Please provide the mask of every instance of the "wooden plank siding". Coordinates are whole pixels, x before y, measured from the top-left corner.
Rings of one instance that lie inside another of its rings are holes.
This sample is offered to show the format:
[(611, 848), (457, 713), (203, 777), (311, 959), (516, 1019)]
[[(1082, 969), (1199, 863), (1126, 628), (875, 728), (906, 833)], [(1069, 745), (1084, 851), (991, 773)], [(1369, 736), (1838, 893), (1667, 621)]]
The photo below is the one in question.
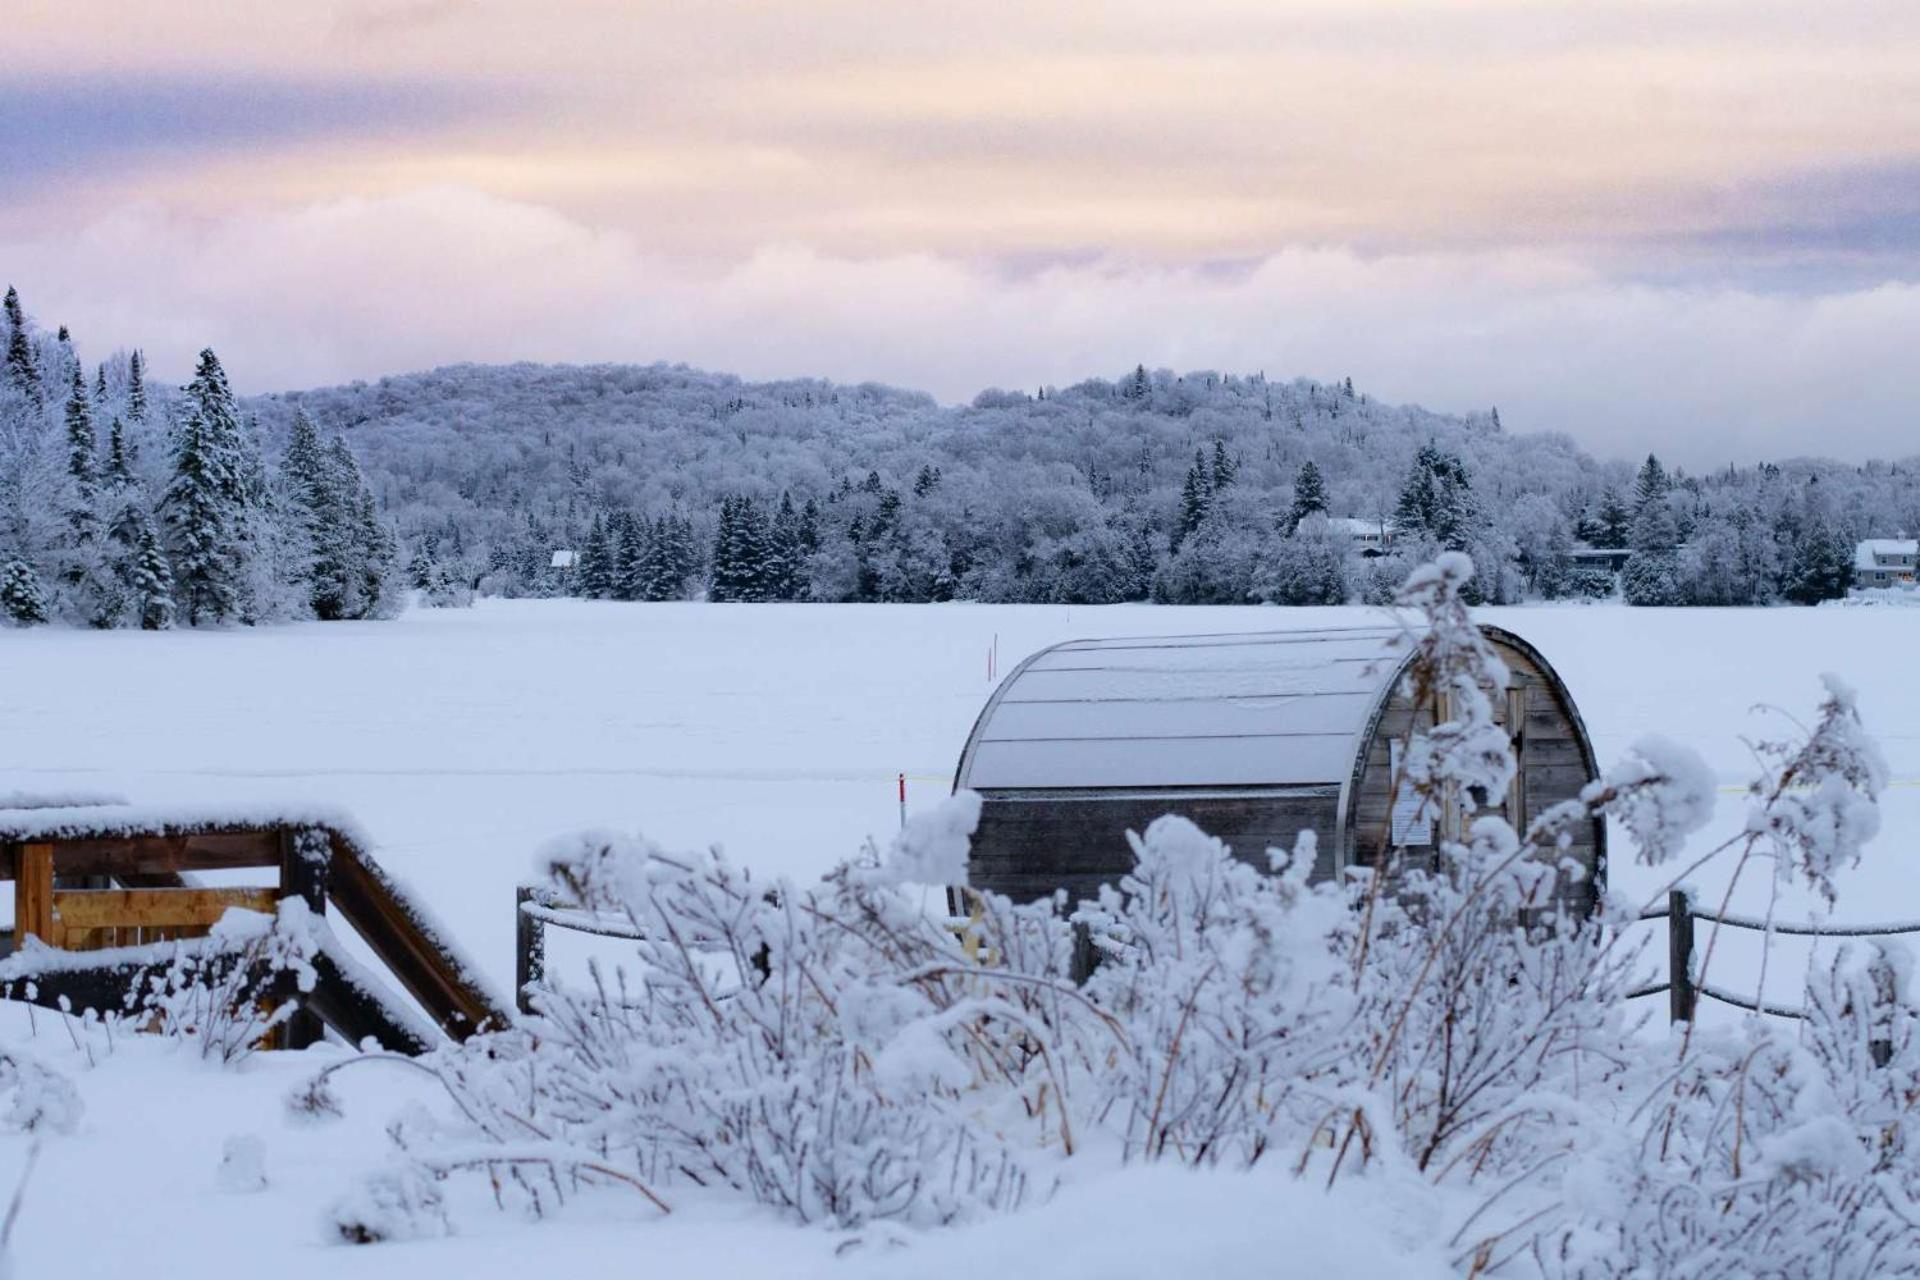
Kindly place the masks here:
[(970, 865), (970, 883), (1024, 901), (1045, 897), (1058, 888), (1067, 888), (1070, 902), (1094, 896), (1101, 885), (1118, 881), (1133, 864), (1127, 832), (1143, 833), (1160, 815), (1176, 813), (1226, 842), (1240, 859), (1265, 869), (1268, 848), (1291, 849), (1301, 829), (1313, 829), (1321, 852), (1315, 875), (1332, 875), (1339, 788), (1331, 786), (1303, 792), (1238, 794), (1165, 792), (985, 793)]

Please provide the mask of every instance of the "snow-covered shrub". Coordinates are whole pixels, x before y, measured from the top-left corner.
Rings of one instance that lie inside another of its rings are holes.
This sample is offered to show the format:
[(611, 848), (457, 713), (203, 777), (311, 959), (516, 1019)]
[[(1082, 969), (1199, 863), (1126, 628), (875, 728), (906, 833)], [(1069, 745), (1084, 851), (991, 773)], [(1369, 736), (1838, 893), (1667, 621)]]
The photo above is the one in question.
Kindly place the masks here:
[(328, 1210), (325, 1221), (329, 1235), (342, 1242), (358, 1244), (430, 1238), (446, 1235), (451, 1230), (438, 1175), (411, 1162), (400, 1161), (362, 1180)]
[(1319, 1087), (1336, 1086), (1344, 1065), (1342, 1030), (1352, 1014), (1353, 998), (1337, 954), (1352, 925), (1345, 898), (1333, 885), (1311, 888), (1305, 883), (1315, 855), (1310, 831), (1290, 857), (1278, 855), (1272, 876), (1232, 857), (1227, 847), (1183, 818), (1169, 815), (1154, 821), (1143, 838), (1130, 834), (1137, 865), (1119, 885), (1103, 890), (1098, 908), (1080, 916), (1094, 931), (1101, 958), (1085, 989), (1095, 1004), (1118, 1020), (1126, 1036), (1097, 1079), (1099, 1109), (1120, 1132), (1126, 1157), (1251, 1166), (1270, 1150), (1276, 1135), (1296, 1132)]
[(149, 990), (134, 993), (132, 1009), (162, 1033), (196, 1043), (202, 1056), (230, 1063), (248, 1055), (296, 1011), (288, 987), (310, 992), (317, 978), (312, 963), (318, 948), (309, 907), (302, 899), (281, 899), (276, 915), (230, 908), (203, 941), (171, 945), (171, 964), (152, 980)]
[(843, 866), (817, 886), (761, 882), (714, 851), (677, 856), (643, 840), (592, 832), (551, 844), (541, 857), (556, 891), (637, 934), (635, 964), (610, 974), (595, 966), (589, 988), (549, 985), (533, 994), (539, 1017), (524, 1029), (482, 1038), (430, 1064), (456, 1102), (460, 1119), (429, 1140), (418, 1125), (404, 1142), (410, 1160), (435, 1168), (441, 1151), (465, 1152), (445, 1167), (523, 1166), (504, 1186), (527, 1209), (538, 1214), (582, 1184), (624, 1181), (645, 1191), (679, 1182), (733, 1187), (804, 1222), (937, 1224), (1021, 1203), (1030, 1181), (1026, 1155), (1044, 1142), (1072, 1150), (1071, 1094), (1091, 1055), (1073, 1042), (1065, 1009), (1086, 1003), (1065, 979), (1072, 933), (1047, 904), (1022, 910), (997, 901), (971, 927), (998, 965), (982, 968), (943, 917), (928, 914), (902, 883), (950, 871), (978, 815), (978, 798), (963, 797), (914, 824), (885, 862), (873, 855)]
[(84, 1112), (78, 1092), (67, 1077), (19, 1050), (8, 1049), (0, 1052), (0, 1130), (12, 1133), (71, 1132)]
[(1585, 1145), (1566, 1181), (1575, 1217), (1535, 1243), (1549, 1273), (1588, 1277), (1894, 1276), (1920, 1274), (1920, 1165), (1915, 1158), (1914, 1100), (1920, 1096), (1920, 1051), (1904, 953), (1882, 945), (1861, 962), (1846, 948), (1810, 984), (1807, 1021), (1799, 1034), (1777, 1022), (1753, 1021), (1739, 1032), (1698, 1037), (1643, 1109), (1641, 1122), (1614, 1139)]

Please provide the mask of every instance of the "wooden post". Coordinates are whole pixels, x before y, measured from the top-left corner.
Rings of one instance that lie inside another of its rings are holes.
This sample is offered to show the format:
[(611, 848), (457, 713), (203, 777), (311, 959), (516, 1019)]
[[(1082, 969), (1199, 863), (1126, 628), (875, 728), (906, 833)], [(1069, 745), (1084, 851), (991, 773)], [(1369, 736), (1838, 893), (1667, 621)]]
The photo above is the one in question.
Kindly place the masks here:
[[(309, 828), (281, 832), (280, 898), (298, 897), (303, 900), (315, 919), (325, 916), (327, 892), (327, 877), (331, 859), (331, 844), (326, 832)], [(285, 1048), (304, 1049), (324, 1039), (324, 1022), (307, 1007), (307, 1003), (289, 980), (287, 989), (280, 998), (296, 1001), (299, 1006), (283, 1027)]]
[(53, 846), (47, 843), (15, 845), (15, 948), (21, 948), (29, 935), (36, 936), (44, 945), (55, 946), (60, 943), (54, 932), (53, 907)]
[(1694, 945), (1694, 919), (1690, 892), (1684, 888), (1670, 891), (1668, 914), (1669, 927), (1670, 1017), (1671, 1022), (1690, 1022), (1694, 1019), (1697, 1000), (1693, 967)]
[(1515, 832), (1524, 836), (1527, 817), (1525, 798), (1527, 766), (1525, 732), (1527, 693), (1525, 685), (1508, 689), (1506, 695), (1507, 727), (1516, 769), (1508, 793), (1506, 807), (1508, 822)]
[(522, 1014), (532, 1013), (528, 990), (530, 986), (544, 980), (545, 954), (544, 922), (530, 914), (525, 908), (540, 901), (537, 892), (532, 886), (522, 885), (516, 889), (516, 957), (515, 998), (517, 1007)]

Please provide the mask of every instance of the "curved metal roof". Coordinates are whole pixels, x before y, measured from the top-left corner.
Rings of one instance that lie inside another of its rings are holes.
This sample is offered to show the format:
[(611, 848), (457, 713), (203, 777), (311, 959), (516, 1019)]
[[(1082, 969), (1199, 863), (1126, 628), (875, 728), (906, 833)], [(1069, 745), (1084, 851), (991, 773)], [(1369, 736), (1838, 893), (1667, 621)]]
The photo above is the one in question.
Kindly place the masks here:
[(976, 724), (960, 763), (956, 786), (975, 789), (1345, 785), (1376, 708), (1383, 704), (1410, 655), (1398, 626), (1376, 625), (1278, 632), (1079, 640), (1056, 645), (1028, 657), (995, 691)]

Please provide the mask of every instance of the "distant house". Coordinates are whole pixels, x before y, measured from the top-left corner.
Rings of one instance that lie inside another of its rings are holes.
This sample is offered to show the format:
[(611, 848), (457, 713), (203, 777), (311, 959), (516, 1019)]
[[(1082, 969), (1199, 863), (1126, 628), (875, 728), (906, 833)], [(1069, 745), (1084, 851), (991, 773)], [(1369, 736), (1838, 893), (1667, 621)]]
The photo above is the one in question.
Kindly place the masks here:
[(1584, 546), (1574, 548), (1566, 553), (1568, 560), (1574, 568), (1587, 568), (1615, 572), (1621, 571), (1634, 552), (1627, 548), (1597, 548)]
[(1920, 564), (1920, 539), (1868, 539), (1857, 544), (1855, 556), (1854, 585), (1856, 589), (1913, 586), (1916, 580), (1916, 566)]
[(552, 552), (550, 563), (550, 568), (561, 573), (568, 573), (575, 569), (578, 557), (576, 551), (569, 549), (557, 549)]
[(1333, 531), (1344, 535), (1363, 558), (1373, 559), (1382, 556), (1392, 549), (1393, 527), (1386, 521), (1347, 517), (1329, 517), (1328, 524)]

